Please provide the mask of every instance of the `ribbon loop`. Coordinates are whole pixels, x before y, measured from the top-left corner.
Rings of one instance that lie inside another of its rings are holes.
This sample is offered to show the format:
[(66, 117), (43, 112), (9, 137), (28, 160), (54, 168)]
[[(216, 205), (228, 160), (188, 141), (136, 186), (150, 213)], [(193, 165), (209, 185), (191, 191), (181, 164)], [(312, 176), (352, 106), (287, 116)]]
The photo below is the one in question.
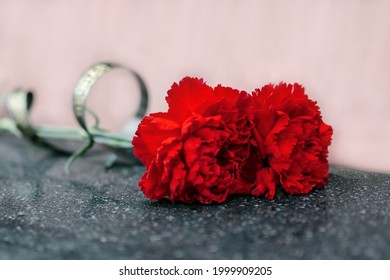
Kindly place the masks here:
[[(103, 63), (98, 63), (92, 66), (86, 70), (77, 83), (73, 93), (73, 109), (76, 119), (81, 127), (93, 138), (86, 123), (85, 116), (86, 111), (88, 110), (86, 105), (87, 99), (89, 95), (94, 84), (103, 76), (111, 71), (115, 69), (123, 69), (125, 70), (135, 77), (139, 86), (141, 95), (140, 103), (137, 111), (135, 117), (128, 124), (138, 124), (145, 115), (147, 107), (148, 101), (148, 95), (145, 83), (141, 77), (138, 73), (131, 69), (118, 64), (105, 62)], [(131, 125), (132, 128), (135, 125)]]
[(36, 143), (37, 138), (38, 138), (34, 130), (29, 121), (28, 117), (29, 111), (32, 105), (33, 101), (33, 94), (31, 91), (27, 91), (22, 89), (14, 89), (7, 97), (6, 102), (6, 106), (8, 113), (13, 121), (14, 121), (18, 129), (22, 134), (22, 135)]
[(38, 134), (35, 128), (31, 124), (29, 120), (29, 112), (32, 106), (34, 98), (33, 92), (31, 91), (18, 88), (10, 92), (6, 99), (6, 108), (11, 119), (14, 123), (18, 131), (27, 139), (33, 143), (55, 151), (59, 153), (65, 154), (69, 154), (69, 152), (57, 147), (46, 141), (41, 137)]
[[(85, 147), (75, 153), (78, 156), (82, 154), (87, 150), (92, 147), (93, 143), (97, 141), (111, 149), (115, 156), (111, 155), (106, 165), (107, 167), (111, 166), (117, 156), (129, 162), (134, 162), (134, 157), (130, 156), (132, 155), (131, 139), (135, 132), (139, 123), (145, 115), (148, 103), (148, 94), (145, 82), (137, 72), (120, 64), (105, 62), (101, 63), (97, 63), (86, 70), (78, 81), (73, 93), (73, 110), (77, 121), (82, 129), (87, 133), (89, 140)], [(118, 143), (114, 146), (109, 144), (113, 139), (106, 138), (107, 134), (103, 134), (98, 131), (92, 132), (86, 123), (85, 114), (88, 111), (94, 115), (92, 111), (89, 110), (86, 104), (89, 95), (93, 86), (100, 78), (115, 69), (124, 69), (136, 79), (140, 90), (140, 100), (138, 108), (135, 115), (125, 126), (122, 132), (124, 135), (122, 139), (119, 137), (115, 137)]]

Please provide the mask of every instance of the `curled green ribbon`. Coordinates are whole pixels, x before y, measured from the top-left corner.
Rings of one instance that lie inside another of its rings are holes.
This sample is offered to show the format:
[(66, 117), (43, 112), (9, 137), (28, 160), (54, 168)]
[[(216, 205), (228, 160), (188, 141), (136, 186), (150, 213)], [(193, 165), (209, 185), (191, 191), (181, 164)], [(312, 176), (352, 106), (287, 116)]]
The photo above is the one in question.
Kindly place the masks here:
[[(145, 83), (139, 74), (133, 70), (118, 64), (112, 63), (97, 63), (86, 70), (77, 83), (73, 93), (73, 110), (77, 121), (81, 128), (42, 126), (33, 126), (29, 121), (28, 115), (33, 102), (33, 92), (21, 89), (16, 89), (9, 94), (6, 100), (6, 107), (10, 118), (0, 120), (0, 131), (7, 131), (26, 138), (33, 143), (63, 154), (70, 155), (65, 167), (66, 172), (69, 172), (69, 168), (76, 159), (83, 155), (96, 144), (103, 145), (112, 151), (105, 166), (108, 168), (112, 166), (118, 157), (130, 163), (137, 161), (133, 155), (131, 140), (139, 123), (144, 116), (146, 112), (148, 101), (148, 93)], [(123, 136), (111, 133), (100, 128), (98, 116), (86, 106), (87, 99), (95, 83), (103, 76), (114, 69), (125, 69), (129, 74), (135, 78), (139, 86), (141, 98), (136, 114), (125, 127), (130, 131), (130, 136)], [(72, 154), (61, 147), (55, 145), (48, 141), (50, 139), (55, 139), (87, 142), (84, 146)], [(94, 116), (95, 122), (92, 126), (88, 126), (85, 119), (86, 112)]]

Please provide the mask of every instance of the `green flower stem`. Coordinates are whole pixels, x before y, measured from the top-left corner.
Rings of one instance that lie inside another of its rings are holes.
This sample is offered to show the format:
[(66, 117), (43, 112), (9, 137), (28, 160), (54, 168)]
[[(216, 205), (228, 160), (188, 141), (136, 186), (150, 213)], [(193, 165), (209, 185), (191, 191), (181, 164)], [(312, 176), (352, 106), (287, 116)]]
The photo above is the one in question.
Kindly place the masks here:
[[(95, 115), (95, 124), (88, 128), (90, 135), (84, 130), (76, 128), (68, 127), (42, 126), (38, 126), (34, 127), (34, 133), (38, 138), (46, 140), (54, 139), (66, 141), (74, 141), (87, 143), (85, 145), (71, 155), (68, 159), (65, 165), (65, 170), (68, 174), (70, 167), (75, 160), (86, 153), (95, 143), (115, 149), (127, 149), (132, 148), (131, 139), (125, 138), (119, 135), (108, 132), (99, 128), (98, 126), (99, 122), (97, 117)], [(0, 132), (9, 132), (19, 137), (23, 136), (22, 134), (13, 120), (6, 118), (0, 119)]]
[[(87, 133), (82, 129), (62, 127), (61, 128), (48, 126), (39, 126), (35, 128), (36, 135), (44, 139), (59, 139), (67, 141), (76, 141), (83, 142), (88, 141), (89, 138)], [(100, 144), (108, 146), (115, 148), (132, 148), (131, 140), (109, 132), (100, 129), (92, 126), (89, 130), (90, 134), (93, 136), (94, 142)]]
[[(82, 129), (67, 127), (43, 126), (38, 126), (34, 127), (34, 132), (39, 138), (48, 140), (53, 139), (68, 141), (86, 142), (86, 145), (74, 153), (72, 155), (68, 160), (66, 169), (68, 170), (71, 164), (76, 159), (82, 155), (92, 147), (94, 143), (110, 147), (116, 149), (127, 149), (132, 148), (131, 139), (125, 138), (119, 135), (108, 132), (96, 127), (97, 122), (93, 127), (89, 127), (88, 130), (92, 137), (92, 142), (89, 135)], [(22, 138), (22, 136), (14, 121), (7, 118), (0, 119), (0, 132), (8, 132)]]

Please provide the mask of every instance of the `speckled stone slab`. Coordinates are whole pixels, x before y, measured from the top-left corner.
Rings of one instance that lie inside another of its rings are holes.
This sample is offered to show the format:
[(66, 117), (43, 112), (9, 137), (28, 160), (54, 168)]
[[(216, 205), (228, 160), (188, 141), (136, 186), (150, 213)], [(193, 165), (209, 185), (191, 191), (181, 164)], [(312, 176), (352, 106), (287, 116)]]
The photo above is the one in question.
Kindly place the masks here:
[(73, 167), (71, 175), (66, 175), (63, 168), (66, 158), (56, 155), (10, 136), (0, 135), (0, 259), (390, 259), (390, 175), (363, 172), (332, 165), (328, 185), (305, 196), (291, 196), (282, 194), (272, 201), (261, 198), (237, 196), (220, 205), (188, 205), (148, 201), (138, 189), (137, 182), (144, 171), (143, 166), (127, 167), (117, 167), (108, 171), (104, 170), (104, 157), (96, 153), (77, 161)]

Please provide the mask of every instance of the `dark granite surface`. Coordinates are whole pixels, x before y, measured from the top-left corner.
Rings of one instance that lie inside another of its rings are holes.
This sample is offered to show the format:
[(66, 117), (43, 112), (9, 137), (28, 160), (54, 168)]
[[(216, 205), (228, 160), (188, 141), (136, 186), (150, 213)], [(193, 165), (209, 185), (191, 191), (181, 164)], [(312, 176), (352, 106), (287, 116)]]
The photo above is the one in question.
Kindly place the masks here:
[(51, 153), (10, 136), (0, 135), (0, 259), (304, 259), (390, 259), (390, 175), (368, 173), (332, 165), (328, 186), (305, 196), (290, 196), (282, 194), (272, 201), (259, 198), (236, 196), (221, 205), (189, 205), (166, 202), (153, 202), (146, 199), (137, 187), (137, 182), (144, 171), (143, 167), (118, 167), (108, 171), (103, 169), (104, 157), (94, 155), (78, 160), (73, 167), (71, 175), (67, 176), (64, 171), (65, 158)]

